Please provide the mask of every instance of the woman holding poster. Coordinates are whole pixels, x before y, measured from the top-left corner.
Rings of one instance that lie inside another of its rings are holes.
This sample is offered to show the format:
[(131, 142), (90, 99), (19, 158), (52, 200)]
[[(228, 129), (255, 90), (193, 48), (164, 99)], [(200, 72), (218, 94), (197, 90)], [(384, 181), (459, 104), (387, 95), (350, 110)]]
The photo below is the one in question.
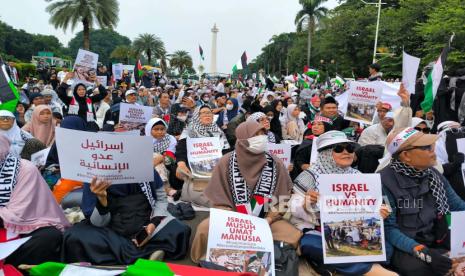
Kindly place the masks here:
[[(303, 256), (320, 271), (330, 270), (345, 275), (397, 275), (385, 269), (380, 264), (366, 263), (323, 264), (323, 257), (322, 238), (319, 211), (316, 205), (319, 196), (318, 189), (319, 184), (318, 179), (321, 174), (352, 174), (361, 173), (351, 167), (355, 156), (355, 143), (347, 138), (343, 132), (337, 131), (329, 131), (319, 136), (316, 144), (318, 151), (318, 157), (316, 163), (303, 172), (296, 178), (293, 189), (294, 193), (290, 201), (290, 206), (292, 214), (291, 221), (296, 227), (305, 232), (300, 242), (301, 250)], [(384, 205), (380, 211), (382, 217), (386, 217), (390, 213)]]
[[(276, 196), (289, 196), (292, 189), (292, 183), (287, 170), (281, 160), (267, 153), (267, 138), (264, 127), (253, 121), (241, 123), (236, 130), (237, 139), (234, 151), (222, 157), (213, 172), (213, 176), (204, 192), (210, 201), (213, 207), (265, 218), (269, 223), (274, 241), (282, 241), (296, 248), (302, 233), (282, 218), (282, 214), (270, 210), (270, 201)], [(196, 263), (206, 256), (209, 227), (209, 218), (199, 224), (193, 243), (191, 253), (191, 259)]]
[(385, 220), (385, 227), (386, 241), (394, 245), (394, 252), (391, 259), (392, 266), (403, 275), (447, 275), (459, 261), (449, 257), (450, 243), (449, 217), (451, 211), (465, 211), (465, 203), (455, 192), (445, 177), (434, 168), (436, 161), (435, 144), (439, 137), (431, 134), (426, 134), (409, 127), (391, 132), (387, 139), (387, 148), (392, 157), (390, 164), (380, 171), (383, 187), (383, 191), (389, 200), (393, 210), (392, 214)]

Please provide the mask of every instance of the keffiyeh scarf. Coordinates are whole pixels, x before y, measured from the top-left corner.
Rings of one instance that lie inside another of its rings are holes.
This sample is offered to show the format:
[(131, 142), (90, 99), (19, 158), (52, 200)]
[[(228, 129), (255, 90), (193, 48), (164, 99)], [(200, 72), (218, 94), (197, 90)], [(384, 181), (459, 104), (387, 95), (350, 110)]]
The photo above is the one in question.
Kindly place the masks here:
[(198, 108), (194, 111), (193, 115), (192, 120), (188, 127), (188, 133), (189, 137), (194, 138), (209, 137), (220, 136), (223, 134), (222, 133), (221, 129), (217, 126), (215, 122), (213, 122), (209, 125), (204, 125), (200, 123), (200, 108)]
[(3, 162), (1, 162), (0, 171), (1, 178), (0, 179), (0, 207), (6, 206), (10, 200), (11, 195), (16, 185), (20, 166), (20, 159), (12, 154), (8, 154)]
[(162, 139), (157, 140), (153, 145), (153, 152), (163, 154), (168, 148), (170, 144), (170, 139), (169, 135), (165, 135)]
[(423, 178), (428, 177), (429, 185), (432, 194), (435, 199), (436, 204), (436, 208), (439, 215), (444, 215), (449, 213), (449, 206), (444, 186), (438, 175), (434, 173), (432, 169), (429, 169), (421, 171), (407, 165), (396, 159), (392, 159), (390, 166), (394, 171), (402, 175), (412, 178), (422, 179)]

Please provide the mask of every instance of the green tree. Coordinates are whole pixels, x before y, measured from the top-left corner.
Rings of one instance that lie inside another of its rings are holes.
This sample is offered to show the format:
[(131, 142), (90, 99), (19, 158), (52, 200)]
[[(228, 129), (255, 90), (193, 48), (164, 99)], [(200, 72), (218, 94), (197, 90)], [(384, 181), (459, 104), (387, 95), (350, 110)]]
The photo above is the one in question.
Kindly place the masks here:
[[(75, 29), (78, 23), (82, 23), (83, 29), (83, 48), (89, 50), (90, 48), (90, 31), (94, 24), (95, 24), (101, 28), (114, 28), (118, 21), (119, 4), (117, 0), (59, 0), (61, 1), (56, 1), (47, 6), (46, 11), (51, 14), (50, 23), (56, 28), (61, 28), (66, 31), (70, 26), (71, 30)], [(46, 0), (48, 3), (54, 0)]]
[(162, 40), (158, 36), (151, 34), (146, 33), (140, 35), (135, 39), (133, 43), (133, 47), (138, 55), (144, 54), (148, 61), (149, 65), (152, 65), (152, 58), (163, 59), (166, 54), (165, 46)]
[[(117, 46), (124, 45), (131, 45), (131, 41), (128, 37), (120, 35), (119, 33), (111, 29), (99, 29), (95, 30), (90, 30), (90, 37), (91, 51), (99, 54), (99, 61), (106, 64), (110, 61), (110, 56), (113, 51)], [(75, 58), (80, 47), (81, 48), (83, 36), (83, 31), (77, 33), (75, 37), (71, 39), (68, 45), (67, 54), (72, 57)]]
[(311, 58), (311, 54), (312, 36), (317, 28), (320, 21), (326, 14), (328, 10), (321, 5), (328, 0), (299, 0), (299, 2), (302, 6), (302, 8), (297, 14), (295, 19), (295, 23), (297, 27), (297, 31), (301, 31), (306, 29), (308, 33), (307, 58), (307, 65), (311, 66), (310, 65)]
[(130, 61), (131, 59), (135, 57), (135, 51), (128, 45), (121, 45), (119, 46), (118, 46), (111, 52), (110, 57), (111, 59), (115, 59), (120, 62), (122, 62), (126, 64), (131, 64)]
[(192, 58), (188, 52), (183, 50), (179, 50), (174, 52), (174, 53), (170, 55), (170, 62), (171, 66), (176, 68), (178, 70), (179, 74), (183, 74), (183, 72), (187, 69), (188, 69), (192, 68), (193, 64)]

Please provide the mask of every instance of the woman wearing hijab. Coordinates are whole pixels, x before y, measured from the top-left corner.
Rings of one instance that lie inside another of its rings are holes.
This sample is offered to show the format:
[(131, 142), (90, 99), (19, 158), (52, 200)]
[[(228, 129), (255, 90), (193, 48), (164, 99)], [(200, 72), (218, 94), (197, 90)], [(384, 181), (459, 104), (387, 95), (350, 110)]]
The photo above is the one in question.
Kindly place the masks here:
[[(134, 263), (138, 258), (149, 258), (153, 260), (183, 258), (187, 252), (190, 235), (190, 228), (170, 215), (167, 211), (167, 199), (162, 180), (154, 170), (154, 181), (141, 183), (133, 183), (113, 185), (108, 181), (93, 179), (90, 184), (84, 184), (83, 202), (90, 204), (83, 209), (92, 211), (89, 219), (76, 224), (65, 232), (63, 239), (63, 261), (68, 263), (79, 262), (87, 262), (100, 265), (125, 265)], [(148, 236), (142, 240), (136, 236)], [(93, 198), (89, 200), (84, 197)]]
[(22, 129), (26, 131), (49, 147), (52, 145), (55, 139), (55, 128), (56, 124), (54, 118), (53, 120), (52, 112), (50, 107), (45, 105), (40, 105), (35, 108), (33, 112), (31, 121), (26, 124)]
[[(328, 131), (332, 130), (332, 121), (328, 118), (318, 115), (314, 118), (313, 123), (309, 131), (306, 131), (304, 135), (304, 139), (301, 145), (297, 149), (295, 154), (294, 163), (294, 171), (292, 172), (292, 176), (296, 177), (303, 171), (309, 168), (312, 158), (311, 154), (317, 154), (317, 150), (313, 146), (319, 136)], [(316, 159), (316, 155), (314, 158)]]
[(268, 140), (269, 143), (277, 143), (277, 141), (276, 137), (273, 132), (270, 131), (270, 121), (266, 114), (262, 112), (255, 112), (248, 117), (246, 121), (254, 121), (260, 124), (266, 131), (266, 133)]
[[(301, 173), (295, 180), (293, 190), (294, 192), (290, 201), (290, 208), (292, 212), (291, 222), (298, 228), (305, 232), (300, 242), (301, 250), (303, 256), (320, 270), (324, 270), (335, 271), (339, 274), (346, 275), (397, 275), (385, 269), (380, 264), (366, 263), (328, 264), (323, 264), (323, 254), (321, 228), (319, 214), (316, 204), (319, 196), (318, 189), (319, 183), (318, 179), (321, 174), (355, 174), (360, 172), (351, 167), (355, 154), (355, 143), (347, 138), (343, 132), (337, 131), (330, 131), (320, 135), (316, 143), (318, 150), (318, 155), (316, 163)], [(390, 213), (384, 205), (380, 211), (383, 218), (387, 217)]]
[(212, 109), (208, 106), (204, 105), (204, 106), (199, 107), (194, 111), (191, 123), (188, 126), (182, 133), (176, 149), (176, 157), (177, 167), (176, 174), (177, 178), (181, 180), (184, 179), (184, 175), (190, 175), (191, 173), (188, 167), (187, 146), (187, 137), (192, 138), (219, 137), (222, 144), (223, 153), (229, 150), (230, 146), (222, 130), (213, 121), (213, 114)]
[[(151, 118), (145, 127), (145, 135), (153, 138), (153, 164), (155, 169), (158, 173), (164, 183), (165, 189), (169, 196), (173, 196), (178, 192), (169, 186), (169, 178), (170, 170), (175, 161), (175, 156), (177, 141), (172, 135), (167, 134), (167, 126), (166, 122), (162, 119), (158, 118)], [(177, 200), (179, 197), (174, 199)]]
[(434, 168), (436, 161), (435, 144), (439, 137), (436, 135), (426, 134), (409, 127), (392, 131), (387, 138), (387, 149), (392, 157), (388, 166), (380, 171), (381, 179), (383, 186), (383, 193), (389, 201), (393, 212), (384, 222), (386, 242), (390, 243), (394, 248), (390, 264), (402, 275), (454, 275), (452, 269), (453, 265), (463, 261), (449, 257), (450, 243), (450, 227), (448, 222), (451, 211), (465, 211), (465, 202), (455, 192), (445, 177)]
[(20, 156), (21, 153), (27, 141), (34, 138), (31, 134), (25, 131), (20, 129), (16, 122), (15, 116), (12, 112), (5, 110), (0, 110), (0, 134), (4, 135), (8, 139), (10, 143), (10, 152), (16, 156)]
[(29, 237), (31, 238), (4, 261), (7, 264), (11, 264), (15, 266), (22, 264), (40, 264), (47, 261), (59, 261), (60, 257), (60, 250), (62, 242), (62, 231), (69, 226), (61, 208), (56, 204), (48, 187), (37, 169), (31, 162), (19, 158), (9, 152), (10, 147), (10, 143), (7, 137), (0, 135), (0, 175), (2, 175), (0, 182), (0, 227), (17, 236), (22, 237)]
[(226, 110), (227, 110), (226, 114), (228, 118), (228, 122), (232, 121), (237, 115), (238, 114), (239, 104), (237, 99), (235, 98), (229, 98), (226, 103)]
[(318, 95), (314, 95), (310, 100), (308, 103), (303, 106), (303, 111), (305, 112), (306, 116), (306, 122), (313, 122), (313, 121), (316, 116), (320, 111), (320, 107), (321, 101)]
[[(274, 240), (285, 242), (297, 248), (298, 242), (301, 236), (301, 232), (284, 220), (279, 212), (264, 212), (269, 209), (267, 205), (273, 197), (290, 195), (292, 188), (292, 183), (287, 170), (280, 159), (267, 153), (267, 138), (264, 128), (258, 123), (254, 121), (248, 121), (238, 126), (236, 133), (237, 139), (235, 149), (221, 158), (215, 169), (207, 187), (204, 192), (214, 207), (265, 218), (270, 225)], [(197, 263), (206, 256), (208, 238), (209, 218), (199, 224), (192, 246), (191, 255), (193, 262)], [(248, 212), (251, 199), (266, 203), (260, 208), (255, 207), (253, 212)], [(249, 192), (235, 188), (245, 184)], [(273, 177), (264, 177), (263, 173), (272, 171)]]
[[(283, 139), (281, 121), (280, 119), (282, 115), (283, 103), (279, 100), (275, 100), (271, 102), (272, 110), (274, 114), (273, 118), (270, 122), (270, 130), (276, 135), (278, 140), (280, 141)], [(268, 112), (265, 113), (268, 114)]]
[(95, 112), (94, 103), (98, 103), (102, 100), (107, 96), (107, 92), (104, 86), (103, 86), (96, 81), (98, 87), (99, 93), (91, 96), (87, 96), (86, 92), (86, 88), (84, 84), (79, 83), (74, 86), (72, 96), (68, 96), (67, 91), (70, 86), (66, 82), (74, 77), (74, 73), (71, 72), (67, 73), (58, 89), (58, 93), (59, 97), (62, 101), (67, 107), (68, 111), (68, 115), (77, 115), (82, 118), (89, 123), (95, 123), (96, 117)]
[(303, 135), (306, 129), (306, 127), (302, 119), (299, 118), (300, 112), (300, 108), (295, 104), (291, 104), (287, 107), (285, 115), (281, 118), (281, 122), (283, 137), (283, 139), (296, 141), (300, 144), (303, 139)]

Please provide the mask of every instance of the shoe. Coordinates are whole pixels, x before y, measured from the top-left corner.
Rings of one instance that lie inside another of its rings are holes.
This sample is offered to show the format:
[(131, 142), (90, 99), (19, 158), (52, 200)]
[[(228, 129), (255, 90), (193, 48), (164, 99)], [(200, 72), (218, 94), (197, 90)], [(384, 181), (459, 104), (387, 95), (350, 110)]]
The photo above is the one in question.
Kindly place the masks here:
[(172, 216), (178, 219), (183, 219), (183, 215), (180, 209), (177, 204), (169, 203), (168, 202), (167, 210)]
[(150, 255), (149, 260), (154, 261), (162, 261), (164, 257), (165, 253), (163, 250), (157, 250), (155, 251)]
[(182, 219), (185, 220), (192, 220), (194, 217), (195, 219), (195, 212), (193, 208), (190, 203), (179, 202), (177, 205), (179, 209), (182, 214)]

